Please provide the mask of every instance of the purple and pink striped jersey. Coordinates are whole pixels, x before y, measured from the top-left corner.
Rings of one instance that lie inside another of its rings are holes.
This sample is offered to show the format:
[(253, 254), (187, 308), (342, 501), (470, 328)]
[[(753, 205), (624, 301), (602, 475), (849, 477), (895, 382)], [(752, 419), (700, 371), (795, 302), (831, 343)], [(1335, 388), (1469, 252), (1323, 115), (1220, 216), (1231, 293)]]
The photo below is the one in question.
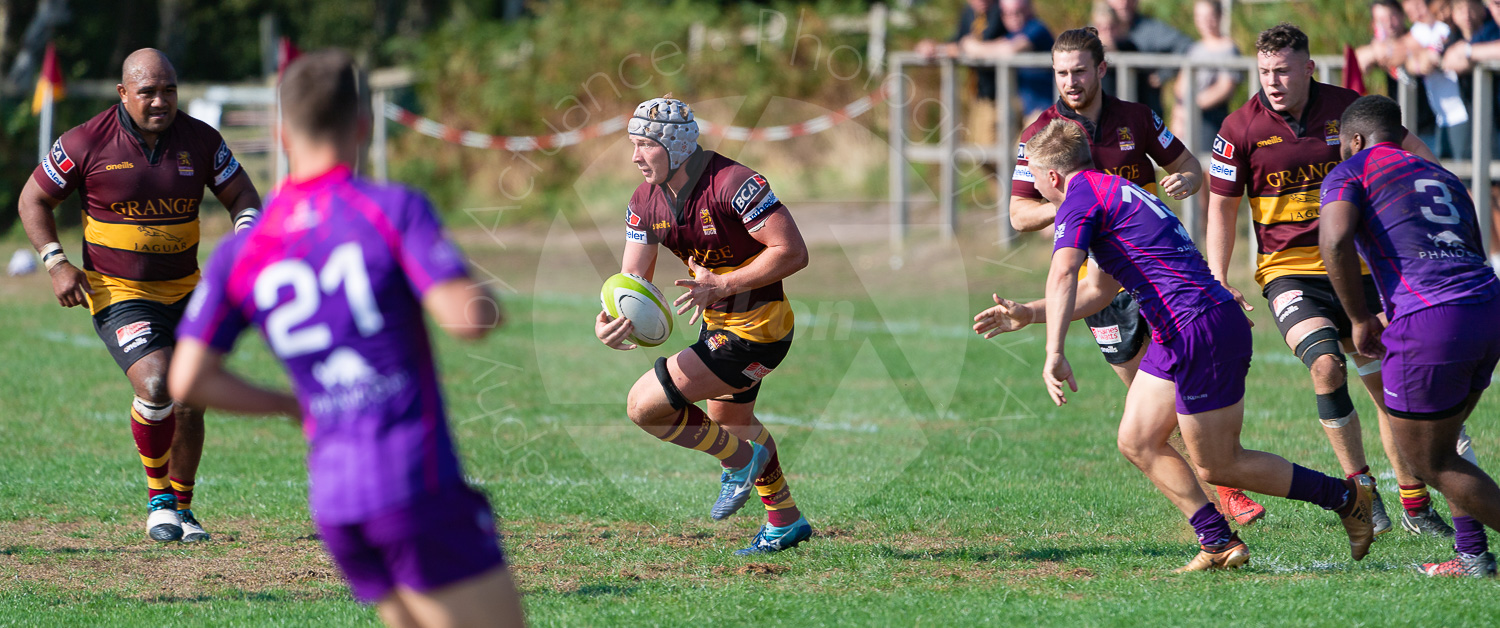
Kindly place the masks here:
[(421, 298), (435, 284), (468, 276), (464, 258), (445, 234), (429, 202), (414, 190), (362, 181), (342, 165), (320, 176), (283, 185), (253, 229), (225, 240), (212, 255), (180, 326), (179, 337), (197, 339), (226, 354), (246, 327), (258, 327), (272, 352), (284, 363), (304, 415), (304, 430), (308, 440), (309, 501), (315, 518), (327, 524), (355, 523), (462, 483), (460, 467), (449, 433), (429, 338), (424, 325)]
[(1344, 200), (1358, 208), (1360, 219), (1355, 232), (1356, 248), (1369, 265), (1384, 305), (1391, 320), (1438, 304), (1482, 302), (1500, 295), (1500, 281), (1482, 253), (1482, 243), (1475, 207), (1463, 183), (1450, 172), (1391, 143), (1381, 143), (1360, 152), (1333, 169), (1322, 184), (1322, 205)]
[(1206, 263), (1175, 214), (1154, 195), (1126, 179), (1094, 170), (1079, 172), (1067, 184), (1067, 197), (1058, 209), (1053, 249), (1075, 248), (1090, 252), (1102, 270), (1118, 280), (1139, 304), (1142, 314), (1151, 326), (1154, 341), (1164, 342), (1205, 310), (1233, 298), (1213, 277)]

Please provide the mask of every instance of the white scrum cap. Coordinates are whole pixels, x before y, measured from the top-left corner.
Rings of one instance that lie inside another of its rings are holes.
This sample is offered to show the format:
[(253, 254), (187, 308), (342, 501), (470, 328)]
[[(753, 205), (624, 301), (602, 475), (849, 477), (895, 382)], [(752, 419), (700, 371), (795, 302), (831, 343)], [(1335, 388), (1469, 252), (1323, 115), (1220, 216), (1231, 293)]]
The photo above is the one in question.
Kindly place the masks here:
[(699, 128), (690, 107), (682, 101), (667, 97), (660, 97), (643, 102), (636, 109), (628, 125), (628, 134), (647, 138), (663, 146), (669, 153), (669, 168), (676, 171), (695, 150), (699, 133)]

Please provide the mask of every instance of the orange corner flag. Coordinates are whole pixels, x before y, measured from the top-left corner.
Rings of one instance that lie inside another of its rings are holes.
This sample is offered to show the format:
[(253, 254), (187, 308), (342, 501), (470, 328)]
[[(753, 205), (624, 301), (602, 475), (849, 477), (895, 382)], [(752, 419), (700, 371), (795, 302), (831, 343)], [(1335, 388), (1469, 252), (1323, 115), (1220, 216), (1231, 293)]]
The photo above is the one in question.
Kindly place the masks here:
[(54, 45), (49, 42), (45, 50), (32, 105), (33, 115), (39, 115), (43, 109), (49, 90), (53, 101), (61, 100), (65, 93), (62, 74), (57, 61)]

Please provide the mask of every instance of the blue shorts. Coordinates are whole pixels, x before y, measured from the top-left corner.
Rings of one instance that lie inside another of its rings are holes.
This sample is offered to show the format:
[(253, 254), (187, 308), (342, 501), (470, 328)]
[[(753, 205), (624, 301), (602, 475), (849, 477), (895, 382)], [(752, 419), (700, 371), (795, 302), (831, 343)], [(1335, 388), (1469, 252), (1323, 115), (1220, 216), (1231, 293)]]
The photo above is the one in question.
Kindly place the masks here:
[(317, 524), (322, 537), (335, 562), (346, 577), (356, 599), (367, 604), (378, 602), (398, 586), (425, 593), (478, 576), (506, 564), (499, 542), (490, 504), (483, 495), (466, 486), (459, 486), (435, 495), (423, 497), (421, 502), (388, 511), (359, 523), (340, 525)]

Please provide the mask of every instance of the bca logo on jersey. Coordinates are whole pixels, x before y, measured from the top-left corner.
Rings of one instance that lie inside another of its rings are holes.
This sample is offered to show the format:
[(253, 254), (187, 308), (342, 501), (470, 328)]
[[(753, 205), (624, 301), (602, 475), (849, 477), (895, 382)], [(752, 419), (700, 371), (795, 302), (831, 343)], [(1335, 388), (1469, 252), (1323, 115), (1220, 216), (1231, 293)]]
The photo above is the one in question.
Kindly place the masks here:
[(755, 174), (746, 180), (736, 192), (732, 200), (732, 206), (737, 214), (742, 214), (749, 208), (749, 204), (767, 187), (767, 182), (761, 175)]
[(69, 173), (75, 166), (75, 164), (66, 153), (59, 139), (54, 142), (51, 151), (51, 157), (57, 168), (63, 174)]
[(1216, 135), (1213, 145), (1213, 153), (1227, 160), (1233, 160), (1234, 148), (1233, 144), (1224, 139), (1221, 135)]
[(215, 154), (214, 161), (214, 171), (222, 170), (232, 156), (232, 154), (226, 142), (221, 141), (221, 145)]

